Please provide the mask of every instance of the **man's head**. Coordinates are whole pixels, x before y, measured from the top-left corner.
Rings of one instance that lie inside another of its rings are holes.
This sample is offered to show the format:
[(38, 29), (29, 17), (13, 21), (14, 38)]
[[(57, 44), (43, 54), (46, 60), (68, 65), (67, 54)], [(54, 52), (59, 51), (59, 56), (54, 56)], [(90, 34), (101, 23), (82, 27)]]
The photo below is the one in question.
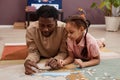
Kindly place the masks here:
[(39, 18), (38, 21), (39, 19), (39, 27), (43, 36), (48, 37), (51, 35), (56, 28), (57, 24), (58, 14), (58, 10), (52, 6), (44, 5), (46, 6), (42, 6), (37, 10), (37, 14)]

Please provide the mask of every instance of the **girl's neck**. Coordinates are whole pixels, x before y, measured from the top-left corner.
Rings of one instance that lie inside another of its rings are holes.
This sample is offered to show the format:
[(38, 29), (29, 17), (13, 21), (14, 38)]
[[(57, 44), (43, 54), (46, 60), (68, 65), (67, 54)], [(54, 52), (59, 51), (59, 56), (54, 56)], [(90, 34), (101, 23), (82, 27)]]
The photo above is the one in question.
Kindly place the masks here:
[(79, 36), (76, 40), (76, 44), (78, 44), (81, 40), (84, 34), (83, 32), (83, 34)]

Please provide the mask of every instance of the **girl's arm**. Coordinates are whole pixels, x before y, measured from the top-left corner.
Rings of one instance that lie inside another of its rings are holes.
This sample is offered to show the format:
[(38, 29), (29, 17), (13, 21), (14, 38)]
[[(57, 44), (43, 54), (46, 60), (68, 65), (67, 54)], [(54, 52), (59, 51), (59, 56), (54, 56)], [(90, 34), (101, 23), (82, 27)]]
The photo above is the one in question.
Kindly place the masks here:
[(95, 57), (92, 59), (86, 62), (83, 62), (83, 67), (95, 66), (96, 65), (100, 63), (100, 56), (96, 56), (98, 57)]
[(94, 66), (100, 63), (100, 56), (96, 56), (98, 57), (95, 57), (92, 59), (88, 61), (83, 62), (83, 61), (79, 59), (75, 59), (75, 63), (77, 64), (82, 68), (92, 66)]
[(66, 65), (72, 63), (74, 59), (74, 55), (73, 55), (72, 51), (70, 52), (69, 50), (69, 54), (67, 58), (63, 60), (63, 63), (61, 64)]
[(93, 58), (88, 61), (84, 62), (83, 63), (83, 67), (94, 66), (100, 63), (100, 52), (99, 47), (97, 43), (94, 43), (89, 46), (89, 50), (91, 53), (91, 58)]

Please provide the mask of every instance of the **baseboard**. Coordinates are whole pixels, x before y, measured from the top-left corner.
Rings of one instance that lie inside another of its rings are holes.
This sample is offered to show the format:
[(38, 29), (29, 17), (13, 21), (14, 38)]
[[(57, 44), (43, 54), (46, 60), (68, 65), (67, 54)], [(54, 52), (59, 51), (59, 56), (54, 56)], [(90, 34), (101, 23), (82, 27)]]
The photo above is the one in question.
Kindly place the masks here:
[[(105, 27), (105, 24), (91, 24), (90, 27)], [(13, 28), (13, 25), (0, 25), (0, 28)]]
[(103, 24), (91, 24), (90, 27), (105, 27), (107, 25)]
[(5, 46), (15, 46), (26, 45), (26, 43), (5, 43)]
[(0, 25), (0, 28), (13, 28), (13, 25)]

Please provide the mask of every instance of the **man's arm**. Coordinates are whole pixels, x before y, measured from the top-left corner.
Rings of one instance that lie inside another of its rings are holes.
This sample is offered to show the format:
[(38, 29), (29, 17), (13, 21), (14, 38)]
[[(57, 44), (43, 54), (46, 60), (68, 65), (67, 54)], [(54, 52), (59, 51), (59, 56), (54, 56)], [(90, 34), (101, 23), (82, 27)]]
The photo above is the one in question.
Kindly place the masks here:
[(28, 55), (24, 63), (25, 70), (25, 74), (29, 75), (34, 73), (37, 72), (33, 69), (32, 68), (40, 69), (39, 68), (39, 66), (38, 68), (37, 63), (40, 59), (40, 55), (36, 46), (33, 38), (35, 36), (31, 33), (33, 33), (32, 28), (31, 31), (29, 27), (26, 32), (26, 39), (28, 50)]
[(67, 33), (64, 27), (63, 34), (63, 35), (61, 43), (58, 54), (53, 58), (58, 59), (62, 59), (62, 60), (66, 58), (68, 54), (67, 47), (66, 38), (67, 40)]
[(37, 62), (40, 60), (40, 55), (38, 50), (33, 39), (33, 37), (34, 35), (30, 33), (32, 33), (31, 30), (27, 29), (26, 34), (26, 39), (28, 50), (28, 55), (26, 59), (27, 61), (28, 59), (32, 61)]

